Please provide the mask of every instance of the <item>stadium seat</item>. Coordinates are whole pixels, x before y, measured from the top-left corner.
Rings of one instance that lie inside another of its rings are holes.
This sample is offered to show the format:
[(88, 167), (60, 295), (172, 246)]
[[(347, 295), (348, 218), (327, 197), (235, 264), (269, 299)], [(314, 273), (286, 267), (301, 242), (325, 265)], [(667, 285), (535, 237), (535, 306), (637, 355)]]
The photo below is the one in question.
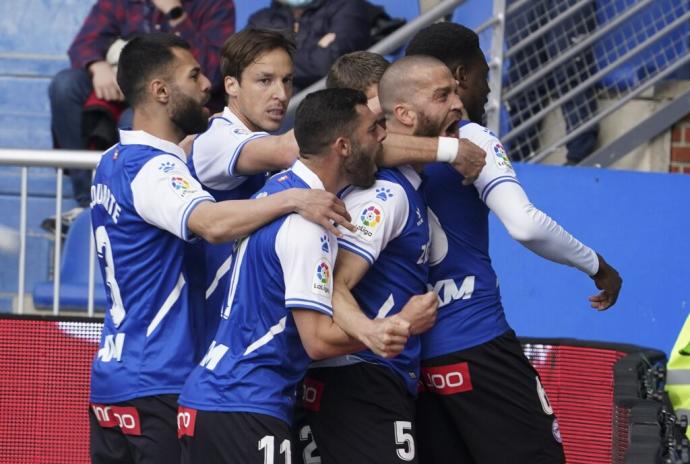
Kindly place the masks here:
[(420, 6), (418, 0), (408, 0), (404, 1), (396, 0), (369, 0), (370, 3), (377, 5), (382, 6), (391, 18), (402, 18), (408, 21), (408, 22), (420, 15)]
[(249, 17), (255, 12), (270, 5), (270, 0), (237, 0), (235, 3), (236, 26), (234, 30), (239, 31), (244, 29), (247, 24)]
[[(92, 233), (89, 210), (86, 210), (79, 215), (70, 228), (64, 244), (61, 267), (60, 298), (60, 310), (86, 310), (88, 303), (88, 282), (90, 233)], [(50, 308), (53, 304), (53, 282), (41, 282), (34, 287), (33, 296), (34, 306), (38, 308)], [(94, 307), (103, 311), (106, 307), (106, 295), (100, 271), (96, 265), (94, 296)]]
[[(690, 3), (673, 0), (657, 0), (638, 12), (598, 40), (593, 49), (598, 68), (603, 69), (611, 63), (646, 40), (662, 27), (649, 28), (650, 24), (656, 24), (660, 18), (664, 18), (661, 25), (666, 25), (673, 20), (690, 11)], [(606, 88), (618, 89), (622, 91), (636, 87), (650, 74), (661, 68), (665, 68), (672, 62), (688, 53), (687, 39), (689, 27), (687, 23), (675, 28), (634, 56), (621, 64), (602, 78), (601, 83)], [(632, 6), (630, 0), (596, 0), (596, 18), (600, 28), (610, 22)], [(687, 67), (671, 77), (687, 79)]]

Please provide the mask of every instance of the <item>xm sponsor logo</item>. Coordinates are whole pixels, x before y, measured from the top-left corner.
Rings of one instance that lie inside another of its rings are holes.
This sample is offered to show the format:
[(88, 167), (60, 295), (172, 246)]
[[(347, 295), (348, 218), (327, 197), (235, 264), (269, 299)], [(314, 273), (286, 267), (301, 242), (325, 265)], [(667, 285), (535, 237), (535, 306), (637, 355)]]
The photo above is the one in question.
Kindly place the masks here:
[(202, 360), (201, 359), (200, 365), (212, 371), (213, 371), (219, 362), (226, 353), (228, 351), (229, 347), (222, 344), (216, 344), (215, 339), (211, 344), (206, 354)]
[(97, 357), (101, 362), (109, 362), (114, 359), (119, 362), (121, 360), (125, 337), (125, 333), (119, 333), (115, 335), (107, 335), (104, 340), (103, 347), (99, 349)]
[(467, 299), (471, 298), (475, 287), (475, 276), (466, 276), (458, 287), (455, 279), (446, 279), (436, 282), (433, 286), (429, 283), (429, 290), (433, 290), (439, 296), (439, 308), (447, 305), (453, 301), (461, 299)]

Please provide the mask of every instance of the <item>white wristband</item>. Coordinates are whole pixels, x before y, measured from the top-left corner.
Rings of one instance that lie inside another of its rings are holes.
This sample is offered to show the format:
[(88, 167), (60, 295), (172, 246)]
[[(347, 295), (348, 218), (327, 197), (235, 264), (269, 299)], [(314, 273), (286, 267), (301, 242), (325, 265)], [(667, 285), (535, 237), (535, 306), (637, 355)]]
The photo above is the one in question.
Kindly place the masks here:
[(452, 137), (438, 137), (438, 145), (436, 157), (436, 161), (449, 163), (454, 161), (457, 155), (459, 147), (459, 139)]

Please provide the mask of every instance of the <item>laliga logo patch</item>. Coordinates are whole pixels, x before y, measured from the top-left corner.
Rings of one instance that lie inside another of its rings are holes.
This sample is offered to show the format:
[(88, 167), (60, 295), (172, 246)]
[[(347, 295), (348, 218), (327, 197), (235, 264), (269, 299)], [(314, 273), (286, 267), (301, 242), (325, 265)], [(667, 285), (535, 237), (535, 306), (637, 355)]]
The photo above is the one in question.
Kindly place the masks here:
[(509, 158), (502, 144), (498, 143), (493, 146), (495, 156), (495, 160), (498, 167), (502, 169), (509, 169), (507, 168), (513, 169)]
[(314, 276), (312, 288), (313, 293), (326, 297), (330, 297), (331, 293), (331, 287), (330, 283), (331, 279), (331, 271), (329, 263), (323, 259), (318, 262)]
[(196, 192), (196, 190), (188, 180), (183, 177), (179, 176), (171, 176), (171, 185), (174, 191), (182, 198), (183, 198), (188, 194)]
[(367, 241), (371, 241), (384, 217), (382, 208), (374, 203), (365, 207), (359, 217), (356, 227), (361, 238)]

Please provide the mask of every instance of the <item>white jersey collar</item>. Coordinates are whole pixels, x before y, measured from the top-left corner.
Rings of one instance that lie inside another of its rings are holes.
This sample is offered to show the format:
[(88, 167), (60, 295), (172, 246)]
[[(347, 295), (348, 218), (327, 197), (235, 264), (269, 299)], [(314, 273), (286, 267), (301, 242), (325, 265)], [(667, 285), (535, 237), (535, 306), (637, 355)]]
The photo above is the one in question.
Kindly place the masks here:
[(158, 138), (142, 130), (119, 130), (121, 145), (144, 145), (153, 147), (176, 156), (186, 163), (186, 156), (184, 150), (176, 144), (172, 142)]
[(306, 183), (312, 189), (326, 190), (323, 183), (319, 177), (301, 161), (299, 160), (300, 159), (296, 160), (291, 169), (293, 172), (295, 174)]
[[(249, 129), (235, 113), (233, 113), (231, 109), (227, 106), (223, 109), (222, 117), (230, 121), (235, 125), (237, 125), (244, 129), (249, 133), (253, 133), (256, 131)], [(258, 132), (263, 132), (262, 130)]]
[(403, 165), (398, 167), (399, 170), (410, 183), (416, 191), (418, 190), (422, 182), (422, 179), (418, 172), (410, 165)]

